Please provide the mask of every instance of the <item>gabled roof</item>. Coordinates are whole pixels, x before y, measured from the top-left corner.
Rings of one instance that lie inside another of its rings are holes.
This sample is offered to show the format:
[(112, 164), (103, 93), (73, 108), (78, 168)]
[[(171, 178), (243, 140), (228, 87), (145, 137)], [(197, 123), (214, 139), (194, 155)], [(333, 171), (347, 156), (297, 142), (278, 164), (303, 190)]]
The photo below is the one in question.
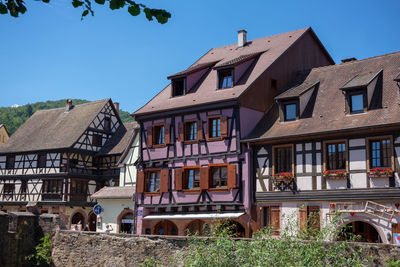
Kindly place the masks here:
[(110, 99), (105, 99), (86, 103), (74, 106), (71, 110), (67, 112), (65, 107), (45, 110), (37, 110), (10, 138), (7, 142), (0, 147), (0, 153), (22, 152), (65, 148), (69, 148), (75, 143), (88, 127), (93, 120)]
[(192, 66), (194, 67), (203, 64), (214, 62), (220, 62), (215, 66), (220, 66), (226, 64), (233, 64), (240, 61), (258, 56), (250, 72), (246, 72), (242, 77), (239, 83), (232, 88), (220, 90), (216, 90), (217, 70), (213, 69), (205, 73), (201, 79), (201, 83), (196, 83), (193, 88), (187, 88), (187, 93), (183, 96), (175, 97), (171, 97), (171, 92), (172, 88), (171, 83), (166, 87), (146, 104), (134, 113), (134, 115), (141, 115), (155, 113), (213, 103), (222, 102), (236, 101), (264, 72), (270, 66), (298, 40), (309, 31), (318, 44), (332, 63), (334, 63), (315, 35), (311, 28), (307, 28), (281, 34), (249, 41), (242, 48), (238, 48), (237, 44), (230, 45), (211, 49), (197, 61)]
[(294, 98), (298, 97), (314, 87), (320, 82), (318, 81), (314, 82), (312, 81), (308, 81), (293, 87), (284, 92), (276, 97), (275, 98), (276, 100), (280, 100)]
[(172, 79), (173, 78), (190, 74), (195, 72), (212, 66), (216, 64), (219, 61), (211, 61), (213, 62), (208, 62), (197, 64), (191, 66), (185, 70), (172, 75), (167, 77), (168, 79)]
[[(373, 127), (392, 125), (400, 125), (399, 89), (394, 79), (400, 70), (400, 52), (393, 53), (357, 61), (353, 61), (336, 65), (314, 68), (307, 77), (303, 84), (311, 84), (320, 81), (312, 116), (289, 122), (280, 122), (279, 119), (277, 105), (269, 110), (260, 121), (253, 132), (246, 137), (244, 141), (257, 141), (278, 140), (284, 138), (296, 138), (304, 136), (342, 132), (349, 130), (371, 129)], [(369, 109), (366, 113), (351, 115), (345, 113), (345, 97), (339, 88), (356, 76), (361, 78), (356, 84), (363, 84), (368, 83), (372, 76), (380, 72), (383, 69), (382, 78), (382, 107)]]
[(118, 129), (112, 137), (106, 143), (103, 147), (98, 153), (98, 155), (103, 155), (122, 154), (129, 144), (132, 137), (135, 133), (135, 130), (139, 129), (139, 124), (135, 121), (131, 122), (125, 123), (124, 124), (125, 127), (119, 127)]
[(136, 187), (134, 186), (127, 186), (123, 187), (104, 187), (98, 191), (91, 195), (91, 198), (96, 199), (133, 199), (133, 195), (134, 196), (136, 191)]
[(361, 75), (357, 74), (342, 86), (340, 89), (344, 90), (362, 87), (364, 87), (370, 84), (373, 79), (382, 71), (380, 70), (378, 71), (372, 71), (368, 73)]

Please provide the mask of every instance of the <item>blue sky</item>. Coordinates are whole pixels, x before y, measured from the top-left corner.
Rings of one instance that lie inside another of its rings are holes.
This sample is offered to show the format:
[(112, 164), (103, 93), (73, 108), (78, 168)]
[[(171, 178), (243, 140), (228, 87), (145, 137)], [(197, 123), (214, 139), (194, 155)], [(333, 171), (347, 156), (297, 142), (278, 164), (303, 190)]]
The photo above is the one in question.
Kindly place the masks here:
[(87, 16), (84, 21), (79, 20), (82, 10), (73, 8), (70, 0), (51, 0), (50, 4), (45, 4), (38, 1), (27, 0), (28, 13), (16, 19), (0, 14), (0, 65), (1, 89), (0, 106), (21, 105), (38, 101), (55, 100), (63, 98), (74, 98), (97, 100), (111, 97), (115, 101), (120, 102), (122, 109), (132, 112), (144, 104), (169, 83), (166, 77), (186, 68), (211, 48), (231, 44), (237, 42), (237, 30), (246, 28), (249, 40), (311, 26), (336, 62), (343, 58), (354, 57), (360, 59), (400, 51), (400, 0), (389, 1), (366, 0), (360, 1), (325, 1), (321, 0), (309, 1), (261, 1), (215, 0), (191, 1), (185, 0), (141, 1), (151, 7), (165, 8), (172, 13), (172, 17), (168, 23), (163, 25), (147, 21), (144, 16), (132, 17), (124, 10), (114, 11), (94, 3), (95, 17)]

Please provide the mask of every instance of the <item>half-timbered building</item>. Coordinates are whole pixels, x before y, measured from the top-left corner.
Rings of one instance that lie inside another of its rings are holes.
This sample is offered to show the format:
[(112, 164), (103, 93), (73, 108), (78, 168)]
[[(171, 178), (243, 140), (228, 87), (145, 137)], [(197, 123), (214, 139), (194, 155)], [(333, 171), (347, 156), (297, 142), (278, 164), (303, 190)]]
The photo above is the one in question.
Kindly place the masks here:
[[(0, 205), (2, 211), (12, 211), (25, 210), (25, 205), (29, 202), (36, 202), (41, 208), (41, 213), (49, 213), (60, 214), (66, 224), (77, 223), (95, 222), (96, 216), (89, 213), (93, 202), (91, 195), (104, 186), (118, 184), (119, 180), (119, 169), (114, 167), (122, 153), (103, 153), (103, 149), (116, 133), (126, 130), (119, 117), (118, 110), (109, 98), (74, 106), (71, 100), (67, 100), (66, 107), (37, 111), (15, 132), (5, 144), (0, 147)], [(95, 230), (95, 224), (90, 227)]]
[(246, 41), (246, 31), (242, 30), (238, 32), (238, 43), (231, 45), (211, 49), (187, 69), (168, 77), (172, 82), (145, 105), (133, 114), (141, 126), (140, 145), (142, 157), (137, 180), (137, 196), (138, 214), (137, 232), (144, 234), (157, 234), (184, 235), (188, 232), (204, 234), (214, 219), (230, 219), (241, 236), (250, 236), (255, 222), (252, 211), (250, 171), (250, 157), (247, 146), (241, 144), (242, 137), (248, 135), (264, 114), (274, 103), (274, 97), (291, 83), (297, 77), (313, 67), (329, 65), (334, 63), (310, 27), (309, 28), (250, 41)]
[(306, 77), (304, 81), (290, 88), (275, 98), (276, 103), (265, 115), (255, 129), (244, 141), (251, 145), (254, 160), (253, 177), (255, 194), (253, 198), (257, 204), (258, 223), (260, 227), (269, 226), (276, 235), (285, 226), (284, 215), (298, 217), (299, 228), (305, 227), (308, 217), (317, 214), (318, 221), (312, 226), (318, 228), (334, 214), (339, 213), (343, 219), (343, 225), (352, 226), (352, 231), (361, 236), (363, 241), (390, 243), (399, 238), (400, 226), (400, 182), (399, 175), (400, 147), (400, 52), (360, 60), (348, 59), (337, 65), (314, 68)]
[(111, 232), (118, 233), (126, 233), (133, 234), (135, 231), (135, 202), (136, 180), (137, 170), (136, 166), (139, 159), (139, 128), (136, 122), (124, 123), (126, 130), (117, 131), (117, 132), (107, 145), (100, 151), (100, 155), (109, 155), (116, 154), (121, 155), (115, 167), (120, 168), (119, 181), (118, 186), (106, 186), (93, 194), (92, 198), (97, 200), (98, 205), (100, 205), (102, 212), (97, 215), (97, 224), (96, 231), (101, 232), (105, 231), (107, 225), (111, 225)]

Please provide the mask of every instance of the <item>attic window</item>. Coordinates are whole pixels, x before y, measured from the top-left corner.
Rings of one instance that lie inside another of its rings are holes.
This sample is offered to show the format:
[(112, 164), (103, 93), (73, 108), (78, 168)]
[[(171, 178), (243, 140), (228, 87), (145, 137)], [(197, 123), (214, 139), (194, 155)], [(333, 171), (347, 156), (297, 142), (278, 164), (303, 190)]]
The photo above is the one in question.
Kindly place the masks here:
[(284, 105), (285, 121), (291, 121), (296, 120), (297, 114), (297, 104), (295, 103), (289, 103)]
[(181, 79), (176, 79), (172, 81), (172, 97), (181, 96), (185, 94), (185, 79), (183, 78)]
[(227, 69), (223, 70), (219, 70), (218, 73), (218, 89), (222, 89), (229, 88), (233, 87), (233, 69)]
[(364, 93), (362, 92), (357, 92), (359, 93), (354, 93), (349, 95), (349, 101), (350, 111), (352, 114), (356, 113), (360, 113), (364, 112), (365, 107), (364, 98)]

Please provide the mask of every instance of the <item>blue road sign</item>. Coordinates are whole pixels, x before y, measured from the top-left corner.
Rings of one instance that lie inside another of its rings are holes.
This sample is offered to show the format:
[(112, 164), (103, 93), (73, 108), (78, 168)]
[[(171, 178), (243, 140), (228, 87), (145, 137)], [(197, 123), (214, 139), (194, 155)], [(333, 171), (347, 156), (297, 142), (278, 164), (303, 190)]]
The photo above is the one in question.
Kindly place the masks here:
[(101, 214), (102, 210), (103, 211), (102, 207), (98, 204), (96, 204), (93, 208), (94, 213), (97, 215)]

